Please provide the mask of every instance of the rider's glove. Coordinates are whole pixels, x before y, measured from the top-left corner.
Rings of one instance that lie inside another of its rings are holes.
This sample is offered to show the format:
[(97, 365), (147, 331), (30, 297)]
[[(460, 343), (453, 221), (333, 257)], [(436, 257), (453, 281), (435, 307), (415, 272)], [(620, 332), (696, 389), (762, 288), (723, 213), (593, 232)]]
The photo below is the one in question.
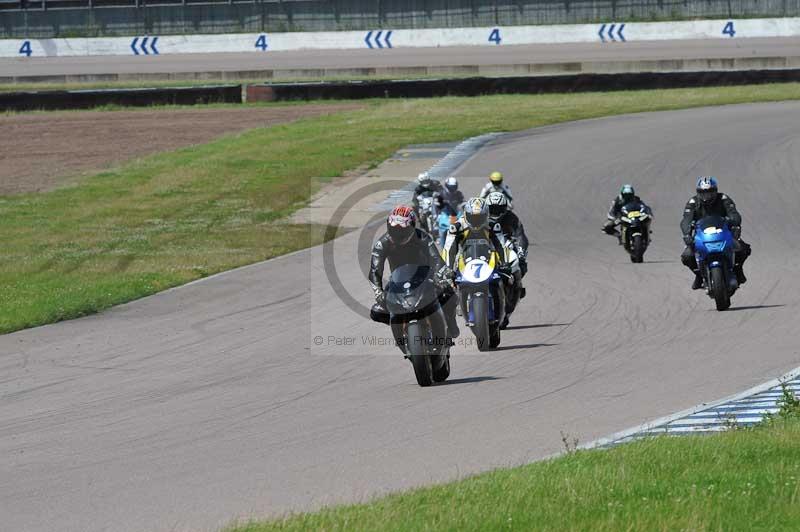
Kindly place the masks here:
[(732, 234), (735, 239), (738, 240), (741, 238), (741, 227), (739, 226), (732, 226), (731, 229)]
[(378, 305), (383, 306), (385, 303), (385, 299), (386, 299), (384, 291), (376, 291), (375, 296), (375, 300)]
[(456, 276), (454, 271), (450, 268), (444, 264), (437, 273), (436, 278), (436, 283), (438, 288), (444, 291), (448, 291), (454, 289), (454, 280)]
[(447, 281), (451, 281), (455, 279), (456, 275), (454, 271), (449, 267), (447, 265), (443, 265), (437, 273), (438, 277), (443, 280)]
[(689, 234), (683, 236), (683, 240), (684, 242), (687, 246), (691, 246), (693, 244), (694, 240), (691, 235), (687, 235)]

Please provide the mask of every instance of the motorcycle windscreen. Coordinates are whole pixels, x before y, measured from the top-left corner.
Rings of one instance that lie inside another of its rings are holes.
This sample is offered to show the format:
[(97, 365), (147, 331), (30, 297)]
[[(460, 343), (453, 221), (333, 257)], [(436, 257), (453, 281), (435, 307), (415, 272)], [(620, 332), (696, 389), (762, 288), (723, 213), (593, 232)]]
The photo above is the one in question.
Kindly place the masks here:
[(727, 222), (721, 216), (708, 216), (697, 221), (695, 227), (695, 235), (703, 241), (711, 241), (726, 240), (728, 239), (729, 231)]
[(430, 307), (438, 300), (437, 295), (432, 283), (428, 282), (432, 277), (434, 271), (427, 265), (406, 264), (398, 267), (392, 273), (385, 291), (388, 310), (395, 315), (407, 314)]
[(489, 262), (491, 259), (494, 248), (490, 241), (483, 238), (478, 238), (474, 239), (467, 239), (462, 245), (461, 255), (465, 263), (475, 259), (480, 259), (484, 261)]
[(640, 214), (649, 214), (649, 208), (641, 202), (634, 201), (626, 204), (622, 207), (621, 211), (624, 216), (627, 216), (633, 213)]

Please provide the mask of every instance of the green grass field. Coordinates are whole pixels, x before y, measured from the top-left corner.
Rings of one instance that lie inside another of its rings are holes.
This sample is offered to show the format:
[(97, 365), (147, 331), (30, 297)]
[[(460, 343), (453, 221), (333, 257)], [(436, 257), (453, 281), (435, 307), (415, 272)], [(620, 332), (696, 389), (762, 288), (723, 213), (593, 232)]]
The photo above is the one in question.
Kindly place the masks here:
[(536, 530), (641, 531), (759, 530), (764, 531), (797, 530), (800, 519), (800, 416), (795, 412), (756, 428), (735, 430), (712, 436), (658, 437), (603, 450), (573, 452), (559, 458), (512, 469), (498, 470), (449, 484), (420, 489), (380, 499), (364, 505), (343, 506), (266, 522), (248, 524), (228, 529), (233, 532), (381, 530), (414, 532), (427, 530), (452, 531)]
[(310, 119), (225, 137), (212, 143), (148, 157), (82, 180), (79, 185), (45, 193), (0, 197), (0, 333), (81, 316), (220, 271), (272, 257), (321, 242), (324, 228), (282, 224), (277, 222), (304, 205), (320, 184), (353, 168), (378, 164), (398, 149), (412, 143), (451, 141), (492, 131), (511, 131), (567, 121), (628, 113), (736, 103), (800, 99), (800, 84), (775, 84), (744, 87), (527, 96), (498, 96), (412, 100), (385, 100), (368, 102), (366, 109)]

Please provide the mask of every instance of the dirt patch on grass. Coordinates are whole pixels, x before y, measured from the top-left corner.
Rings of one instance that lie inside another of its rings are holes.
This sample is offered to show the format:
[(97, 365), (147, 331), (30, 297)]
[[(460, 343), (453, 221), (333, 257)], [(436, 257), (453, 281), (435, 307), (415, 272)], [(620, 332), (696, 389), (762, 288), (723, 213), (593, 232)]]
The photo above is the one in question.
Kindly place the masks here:
[(124, 161), (154, 153), (208, 142), (225, 134), (289, 122), (301, 118), (361, 108), (360, 104), (330, 104), (274, 107), (208, 108), (94, 112), (70, 112), (23, 114), (0, 116), (0, 195), (43, 191), (73, 182), (82, 175), (99, 171)]

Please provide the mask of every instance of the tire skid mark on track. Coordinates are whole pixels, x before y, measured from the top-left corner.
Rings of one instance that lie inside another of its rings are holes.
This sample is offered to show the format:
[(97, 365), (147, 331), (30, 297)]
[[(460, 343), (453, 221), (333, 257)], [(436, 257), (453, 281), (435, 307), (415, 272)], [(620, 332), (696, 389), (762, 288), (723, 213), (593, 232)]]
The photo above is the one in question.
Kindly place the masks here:
[(304, 289), (304, 291), (281, 299), (227, 313), (193, 324), (192, 327), (196, 329), (202, 330), (210, 323), (227, 319), (232, 317), (257, 311), (262, 311), (266, 309), (276, 307), (284, 303), (286, 303), (308, 295), (308, 291)]

